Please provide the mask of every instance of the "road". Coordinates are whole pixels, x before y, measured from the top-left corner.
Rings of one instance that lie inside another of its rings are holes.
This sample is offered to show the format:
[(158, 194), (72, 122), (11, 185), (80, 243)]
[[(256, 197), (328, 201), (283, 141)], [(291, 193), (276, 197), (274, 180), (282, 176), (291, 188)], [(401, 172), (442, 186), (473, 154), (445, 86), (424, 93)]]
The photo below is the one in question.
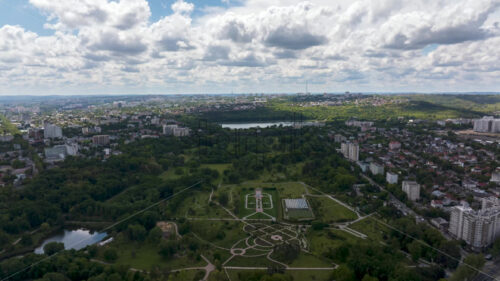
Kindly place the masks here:
[(495, 281), (500, 281), (500, 259), (498, 259), (494, 261), (488, 261), (482, 269), (482, 271), (486, 273), (485, 275), (481, 273), (476, 276), (472, 279), (470, 280), (475, 281), (492, 281), (497, 280)]
[(387, 191), (389, 195), (389, 202), (393, 204), (397, 208), (406, 215), (410, 215), (415, 216), (418, 222), (426, 222), (425, 219), (417, 214), (404, 203), (397, 199), (393, 194), (389, 192), (383, 187), (364, 174), (361, 174), (362, 177), (369, 181), (371, 185), (377, 186), (380, 190), (385, 191)]

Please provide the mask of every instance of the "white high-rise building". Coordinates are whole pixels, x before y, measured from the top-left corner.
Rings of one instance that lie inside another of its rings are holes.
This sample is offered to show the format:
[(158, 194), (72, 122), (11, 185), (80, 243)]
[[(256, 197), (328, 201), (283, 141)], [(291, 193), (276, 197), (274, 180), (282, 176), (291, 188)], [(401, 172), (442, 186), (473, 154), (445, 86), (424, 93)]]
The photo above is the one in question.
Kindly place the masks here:
[(484, 198), (482, 204), (482, 209), (478, 211), (475, 211), (469, 207), (459, 206), (454, 207), (451, 213), (449, 231), (451, 235), (457, 239), (462, 239), (469, 245), (475, 248), (479, 249), (490, 245), (496, 238), (500, 237), (500, 201), (496, 198)]
[(490, 116), (486, 116), (482, 118), (474, 120), (474, 131), (477, 132), (482, 132), (499, 133), (500, 131), (500, 119), (496, 119)]
[(386, 175), (386, 181), (390, 184), (397, 184), (398, 182), (398, 174), (390, 172), (387, 172)]
[(420, 186), (417, 182), (413, 181), (403, 181), (402, 184), (402, 191), (406, 193), (409, 200), (415, 201), (419, 199), (420, 197)]
[(63, 136), (61, 127), (49, 123), (45, 123), (44, 128), (44, 137), (45, 139), (54, 138), (62, 138)]

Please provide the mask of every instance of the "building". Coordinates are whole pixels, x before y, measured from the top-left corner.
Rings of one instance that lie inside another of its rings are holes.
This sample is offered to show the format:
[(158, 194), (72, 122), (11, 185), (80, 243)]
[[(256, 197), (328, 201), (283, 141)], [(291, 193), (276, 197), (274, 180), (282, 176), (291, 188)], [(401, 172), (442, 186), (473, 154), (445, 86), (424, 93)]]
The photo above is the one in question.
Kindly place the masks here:
[(172, 124), (170, 125), (164, 125), (163, 128), (163, 134), (166, 135), (173, 135), (174, 129), (179, 127), (177, 126), (179, 125)]
[(401, 143), (396, 141), (391, 141), (389, 144), (389, 149), (392, 150), (396, 150), (401, 148)]
[(379, 175), (379, 174), (383, 175), (384, 173), (384, 166), (375, 162), (371, 162), (370, 165), (370, 170), (373, 175)]
[(302, 198), (298, 199), (284, 199), (286, 213), (288, 210), (295, 209), (295, 210), (299, 209), (308, 210), (309, 208), (309, 206), (306, 200), (307, 199)]
[(50, 148), (45, 148), (44, 152), (45, 154), (46, 160), (50, 161), (54, 161), (63, 160), (69, 155), (70, 156), (76, 156), (78, 152), (78, 145), (76, 144), (66, 144), (62, 145), (57, 145)]
[(190, 129), (188, 128), (178, 127), (173, 129), (173, 135), (176, 137), (182, 137), (189, 136), (190, 133)]
[(413, 181), (403, 181), (402, 186), (402, 191), (406, 193), (409, 200), (415, 201), (419, 199), (420, 195), (420, 186), (417, 182)]
[(482, 209), (477, 211), (474, 210), (469, 207), (460, 206), (456, 206), (452, 208), (450, 219), (449, 233), (455, 238), (464, 240), (469, 245), (475, 249), (481, 249), (488, 246), (495, 241), (496, 238), (500, 237), (500, 201), (496, 198), (484, 198), (482, 204)]
[(61, 127), (49, 123), (45, 123), (44, 128), (44, 137), (45, 139), (62, 138), (63, 136)]
[(338, 143), (340, 143), (346, 141), (347, 138), (344, 136), (340, 134), (335, 134), (334, 137), (334, 141)]
[(492, 182), (499, 183), (500, 183), (500, 168), (498, 168), (492, 173), (490, 181)]
[(397, 184), (398, 182), (398, 174), (390, 172), (387, 172), (386, 175), (386, 181), (390, 184)]
[(92, 137), (92, 141), (94, 145), (104, 146), (109, 144), (110, 143), (110, 139), (109, 135), (97, 135)]
[(473, 130), (476, 132), (481, 132), (500, 133), (500, 119), (496, 119), (490, 116), (486, 116), (482, 118), (474, 120), (474, 125)]
[(359, 145), (356, 143), (348, 142), (346, 143), (342, 143), (341, 146), (341, 151), (345, 158), (346, 158), (353, 161), (358, 161), (359, 159)]

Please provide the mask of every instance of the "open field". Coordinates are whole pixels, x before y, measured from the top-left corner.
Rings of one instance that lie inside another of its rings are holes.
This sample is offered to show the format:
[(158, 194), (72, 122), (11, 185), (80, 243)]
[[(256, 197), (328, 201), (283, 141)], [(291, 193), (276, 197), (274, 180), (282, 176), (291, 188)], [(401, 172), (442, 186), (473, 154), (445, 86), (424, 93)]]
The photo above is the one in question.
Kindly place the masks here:
[(279, 183), (275, 185), (275, 186), (279, 193), (280, 197), (280, 198), (287, 199), (292, 199), (301, 198), (304, 193), (305, 195), (306, 191), (304, 187), (301, 183), (297, 182), (287, 182), (285, 183)]
[(309, 196), (307, 198), (314, 212), (317, 219), (323, 222), (327, 223), (331, 223), (349, 221), (354, 220), (358, 217), (355, 213), (345, 207), (330, 199), (325, 197), (313, 197)]
[(384, 235), (389, 233), (390, 231), (387, 227), (379, 223), (372, 218), (369, 217), (353, 224), (348, 227), (362, 233), (368, 236), (370, 239), (378, 241), (383, 241), (384, 239)]
[[(173, 269), (197, 266), (205, 266), (204, 260), (198, 261), (190, 259), (186, 256), (180, 256), (166, 260), (159, 255), (157, 245), (153, 245), (145, 243), (128, 243), (113, 244), (113, 248), (117, 250), (118, 258), (114, 264), (121, 265), (128, 265), (134, 268), (144, 270), (150, 270), (155, 266), (159, 266), (163, 268)], [(104, 260), (102, 257), (100, 259)]]

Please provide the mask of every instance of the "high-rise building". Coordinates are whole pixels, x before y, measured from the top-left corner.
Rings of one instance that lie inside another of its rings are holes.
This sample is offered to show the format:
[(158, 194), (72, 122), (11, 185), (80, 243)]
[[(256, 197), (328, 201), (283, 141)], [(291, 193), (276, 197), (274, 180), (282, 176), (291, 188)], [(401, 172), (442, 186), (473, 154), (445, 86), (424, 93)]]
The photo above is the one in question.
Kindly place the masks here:
[(496, 119), (490, 116), (486, 116), (482, 118), (474, 120), (474, 131), (477, 132), (482, 132), (499, 133), (500, 131), (500, 119)]
[(345, 158), (347, 158), (350, 160), (354, 161), (358, 161), (359, 159), (359, 145), (356, 143), (350, 142), (346, 142), (348, 143), (342, 143), (341, 146), (341, 151)]
[(402, 184), (402, 191), (406, 193), (409, 200), (415, 201), (419, 199), (420, 197), (420, 186), (417, 182), (413, 181), (403, 181)]
[(92, 137), (92, 141), (94, 145), (98, 145), (102, 146), (107, 145), (110, 143), (110, 139), (109, 135), (97, 135)]
[(449, 233), (457, 239), (461, 239), (474, 248), (480, 249), (489, 246), (496, 238), (500, 237), (500, 201), (496, 198), (484, 198), (482, 202), (482, 210), (476, 211), (468, 207), (461, 206), (457, 206), (452, 209), (450, 220)]
[(44, 126), (44, 138), (47, 139), (58, 138), (62, 138), (63, 136), (61, 127), (49, 123), (45, 123)]
[(398, 174), (390, 172), (387, 172), (386, 175), (386, 181), (390, 184), (397, 184), (398, 182)]

